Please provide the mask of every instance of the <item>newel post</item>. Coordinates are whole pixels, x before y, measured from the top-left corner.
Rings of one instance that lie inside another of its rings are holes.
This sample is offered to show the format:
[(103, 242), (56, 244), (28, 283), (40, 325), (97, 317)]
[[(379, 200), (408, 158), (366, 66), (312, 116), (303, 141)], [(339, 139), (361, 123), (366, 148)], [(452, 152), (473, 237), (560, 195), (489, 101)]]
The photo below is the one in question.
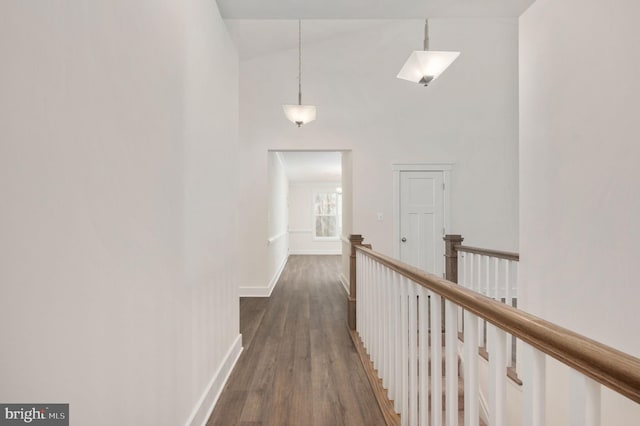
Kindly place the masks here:
[(349, 238), (351, 250), (350, 255), (350, 292), (348, 302), (348, 325), (351, 330), (355, 330), (356, 328), (356, 277), (356, 246), (362, 245), (364, 238), (359, 234), (351, 234)]
[(458, 256), (457, 247), (461, 245), (464, 238), (460, 235), (455, 234), (451, 235), (449, 234), (444, 236), (445, 246), (445, 279), (455, 283), (458, 283)]

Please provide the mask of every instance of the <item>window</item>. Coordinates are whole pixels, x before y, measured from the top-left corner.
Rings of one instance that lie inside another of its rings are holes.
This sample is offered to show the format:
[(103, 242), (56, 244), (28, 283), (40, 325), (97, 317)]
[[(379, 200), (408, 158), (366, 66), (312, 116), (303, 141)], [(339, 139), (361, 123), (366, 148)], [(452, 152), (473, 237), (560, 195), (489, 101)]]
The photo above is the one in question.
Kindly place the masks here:
[(314, 234), (315, 238), (328, 239), (338, 239), (341, 233), (342, 221), (342, 194), (335, 192), (317, 192), (314, 196)]

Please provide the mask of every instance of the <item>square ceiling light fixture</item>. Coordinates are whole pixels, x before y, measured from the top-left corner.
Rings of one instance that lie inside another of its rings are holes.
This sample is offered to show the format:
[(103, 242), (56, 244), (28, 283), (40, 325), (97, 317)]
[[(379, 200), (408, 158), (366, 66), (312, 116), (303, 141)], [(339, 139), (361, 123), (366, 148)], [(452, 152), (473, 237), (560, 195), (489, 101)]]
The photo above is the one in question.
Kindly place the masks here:
[(455, 61), (461, 52), (445, 51), (429, 51), (428, 24), (428, 20), (425, 21), (424, 47), (424, 51), (414, 51), (410, 56), (398, 74), (397, 78), (406, 80), (427, 86), (434, 80)]
[(317, 115), (316, 106), (312, 105), (302, 105), (301, 102), (302, 98), (301, 89), (301, 20), (298, 20), (299, 28), (298, 36), (299, 40), (299, 55), (298, 94), (298, 105), (283, 105), (283, 108), (286, 118), (300, 127), (304, 124), (316, 120)]

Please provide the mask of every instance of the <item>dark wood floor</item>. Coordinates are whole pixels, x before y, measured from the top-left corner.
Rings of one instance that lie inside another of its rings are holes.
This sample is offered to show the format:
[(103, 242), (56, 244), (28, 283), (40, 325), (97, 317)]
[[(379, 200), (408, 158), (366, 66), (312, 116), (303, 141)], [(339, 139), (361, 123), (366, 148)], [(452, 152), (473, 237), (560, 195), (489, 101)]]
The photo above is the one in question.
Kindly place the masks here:
[(291, 256), (270, 298), (242, 298), (240, 304), (240, 322), (244, 350), (207, 424), (223, 426), (236, 425), (384, 425), (383, 419), (347, 330), (346, 321), (346, 294), (339, 281), (340, 256)]

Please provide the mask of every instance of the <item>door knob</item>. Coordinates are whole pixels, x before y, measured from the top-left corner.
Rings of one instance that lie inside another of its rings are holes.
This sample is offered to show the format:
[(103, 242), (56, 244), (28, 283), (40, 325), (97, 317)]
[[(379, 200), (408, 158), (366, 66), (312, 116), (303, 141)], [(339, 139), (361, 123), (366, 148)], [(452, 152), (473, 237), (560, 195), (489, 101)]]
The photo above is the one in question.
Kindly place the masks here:
[(407, 241), (405, 237), (402, 237), (401, 241), (404, 242), (406, 242)]

